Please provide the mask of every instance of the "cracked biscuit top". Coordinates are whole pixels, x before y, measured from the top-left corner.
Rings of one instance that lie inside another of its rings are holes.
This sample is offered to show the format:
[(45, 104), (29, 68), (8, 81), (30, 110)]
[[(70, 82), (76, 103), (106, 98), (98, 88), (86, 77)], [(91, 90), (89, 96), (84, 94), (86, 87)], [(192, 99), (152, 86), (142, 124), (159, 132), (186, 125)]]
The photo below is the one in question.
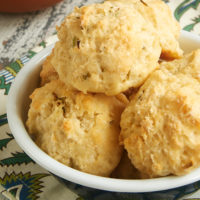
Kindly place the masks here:
[(181, 59), (178, 59), (171, 62), (165, 62), (161, 64), (160, 69), (153, 72), (127, 106), (121, 116), (121, 128), (120, 141), (124, 146), (128, 153), (128, 155), (135, 167), (142, 172), (147, 174), (151, 177), (166, 176), (171, 174), (178, 175), (183, 175), (200, 166), (200, 87), (200, 50), (196, 50), (186, 55)]
[(38, 146), (53, 158), (70, 167), (72, 167), (81, 171), (102, 176), (108, 176), (118, 164), (120, 160), (122, 152), (122, 148), (119, 144), (118, 138), (120, 131), (119, 123), (121, 113), (125, 105), (118, 98), (105, 96), (104, 94), (84, 94), (79, 91), (71, 90), (59, 80), (54, 80), (35, 90), (31, 96), (32, 102), (29, 109), (27, 123), (28, 131)]

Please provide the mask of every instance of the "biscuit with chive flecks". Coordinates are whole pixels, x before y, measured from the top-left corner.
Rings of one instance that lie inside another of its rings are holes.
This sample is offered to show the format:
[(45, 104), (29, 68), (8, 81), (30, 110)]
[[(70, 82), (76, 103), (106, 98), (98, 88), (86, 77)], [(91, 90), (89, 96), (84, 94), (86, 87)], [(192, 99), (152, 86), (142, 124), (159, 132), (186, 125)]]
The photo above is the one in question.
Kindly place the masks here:
[(52, 64), (59, 75), (60, 79), (68, 85), (71, 85), (75, 88), (85, 93), (90, 92), (103, 93), (109, 96), (116, 95), (132, 87), (138, 87), (143, 84), (148, 75), (158, 66), (158, 61), (161, 53), (161, 49), (156, 32), (151, 23), (147, 23), (144, 17), (135, 9), (133, 4), (125, 4), (121, 2), (111, 2), (107, 1), (101, 4), (94, 4), (77, 8), (68, 16), (65, 19), (58, 29), (58, 34), (59, 42), (56, 43), (54, 51), (55, 55), (52, 60)]
[(196, 50), (186, 55), (182, 59), (178, 59), (170, 62), (165, 62), (161, 63), (160, 68), (152, 73), (127, 106), (121, 116), (121, 126), (120, 141), (128, 152), (129, 157), (134, 166), (140, 171), (152, 177), (166, 176), (171, 174), (178, 175), (183, 175), (200, 166), (200, 87), (200, 50)]
[(80, 91), (70, 90), (64, 83), (59, 80), (54, 80), (35, 90), (31, 96), (32, 102), (29, 109), (27, 123), (28, 131), (38, 146), (53, 158), (68, 166), (84, 172), (101, 176), (109, 176), (110, 174), (118, 164), (120, 160), (122, 152), (122, 146), (119, 145), (119, 137), (120, 129), (119, 124), (121, 113), (126, 105), (115, 97), (109, 97), (103, 94), (84, 94)]
[(181, 28), (179, 24), (174, 17), (168, 5), (161, 0), (110, 0), (108, 1), (118, 2), (122, 2), (126, 4), (134, 4), (134, 8), (146, 19), (147, 23), (151, 23), (155, 29), (158, 35), (158, 36), (162, 50), (161, 58), (164, 59), (171, 60), (175, 59), (180, 58), (182, 57), (183, 53), (182, 49), (181, 49), (178, 41), (180, 33)]

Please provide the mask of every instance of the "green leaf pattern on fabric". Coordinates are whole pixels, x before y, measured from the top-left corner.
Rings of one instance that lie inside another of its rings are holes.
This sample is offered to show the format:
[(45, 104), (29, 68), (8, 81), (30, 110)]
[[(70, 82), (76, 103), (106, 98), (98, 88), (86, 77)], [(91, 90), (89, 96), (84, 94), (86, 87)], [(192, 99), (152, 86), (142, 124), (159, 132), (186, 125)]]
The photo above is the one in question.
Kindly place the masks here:
[(180, 21), (180, 19), (189, 9), (194, 8), (192, 9), (197, 9), (198, 5), (200, 4), (200, 0), (184, 0), (176, 9), (174, 13), (175, 18), (179, 21)]
[(10, 88), (11, 84), (12, 83), (6, 83), (5, 78), (4, 76), (0, 76), (0, 89), (5, 89), (4, 95), (8, 95), (8, 92)]
[[(10, 137), (3, 139), (1, 139), (0, 142), (0, 150), (3, 150), (3, 148), (6, 148), (7, 144), (12, 140), (14, 139), (13, 135), (8, 133), (6, 134)], [(1, 166), (1, 161), (0, 164)]]
[[(5, 114), (1, 115), (0, 116), (0, 126), (3, 126), (1, 125), (7, 124), (8, 120), (7, 122), (7, 115)], [(0, 149), (1, 151), (1, 146)]]
[(200, 24), (200, 14), (199, 16), (194, 18), (193, 20), (192, 18), (193, 23), (185, 26), (183, 29), (187, 31), (191, 31), (194, 30), (195, 24), (196, 26), (199, 22)]
[(28, 155), (23, 152), (19, 152), (15, 153), (12, 153), (12, 156), (1, 160), (0, 163), (1, 166), (6, 166), (15, 165), (26, 164), (31, 163), (29, 162), (35, 163)]
[(42, 178), (49, 176), (49, 174), (41, 173), (35, 174), (31, 174), (31, 172), (25, 173), (19, 172), (21, 173), (16, 174), (15, 172), (10, 173), (12, 174), (8, 174), (6, 173), (4, 177), (0, 178), (0, 184), (4, 186), (7, 191), (11, 191), (10, 192), (16, 199), (25, 200), (34, 200), (39, 199), (39, 195), (42, 191), (41, 189), (43, 188), (42, 183), (44, 182), (40, 179), (44, 179)]

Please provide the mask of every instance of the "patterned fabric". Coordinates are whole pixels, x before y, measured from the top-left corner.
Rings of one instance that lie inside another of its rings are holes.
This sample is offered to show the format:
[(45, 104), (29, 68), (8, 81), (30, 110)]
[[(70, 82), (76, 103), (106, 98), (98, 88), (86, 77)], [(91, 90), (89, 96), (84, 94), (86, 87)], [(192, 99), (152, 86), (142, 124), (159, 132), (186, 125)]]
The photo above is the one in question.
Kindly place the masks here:
[[(22, 150), (15, 141), (7, 123), (6, 108), (6, 100), (9, 89), (16, 75), (24, 65), (27, 62), (42, 49), (58, 40), (55, 34), (53, 36), (42, 42), (41, 45), (31, 50), (23, 57), (10, 64), (9, 66), (4, 66), (4, 69), (0, 71), (0, 199), (6, 200), (9, 199), (32, 200), (40, 199), (45, 200), (55, 199), (58, 200), (67, 199), (69, 200), (82, 199), (67, 189), (65, 185), (61, 183), (53, 176), (48, 172), (39, 166), (30, 158)], [(199, 35), (200, 33), (200, 0), (164, 0), (171, 8), (176, 19), (180, 22), (182, 29), (193, 32)], [(175, 199), (200, 199), (200, 181), (193, 184), (173, 190), (148, 194), (134, 194), (133, 199)], [(72, 190), (79, 186), (66, 181), (65, 184)], [(103, 195), (101, 192), (102, 199), (110, 199), (108, 194), (104, 193)], [(91, 195), (90, 199), (100, 199), (100, 197), (96, 197)], [(128, 199), (124, 197), (120, 199)]]

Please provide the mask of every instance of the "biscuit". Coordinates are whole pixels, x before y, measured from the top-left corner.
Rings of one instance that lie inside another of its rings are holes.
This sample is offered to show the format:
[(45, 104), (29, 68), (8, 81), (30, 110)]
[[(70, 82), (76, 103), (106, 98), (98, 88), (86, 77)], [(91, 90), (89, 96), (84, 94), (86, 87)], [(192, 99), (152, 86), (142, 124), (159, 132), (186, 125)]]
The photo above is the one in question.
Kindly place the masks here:
[(51, 81), (51, 80), (55, 80), (59, 78), (57, 73), (54, 68), (52, 64), (51, 65), (51, 60), (54, 55), (53, 50), (49, 56), (48, 55), (44, 62), (42, 66), (42, 69), (40, 73), (40, 78), (41, 80), (40, 85), (42, 86)]
[(152, 177), (166, 176), (171, 174), (178, 175), (183, 175), (200, 166), (200, 94), (199, 69), (200, 63), (199, 59), (200, 55), (200, 49), (187, 55), (182, 59), (176, 60), (172, 62), (165, 62), (161, 64), (160, 69), (153, 72), (128, 105), (122, 114), (120, 123), (121, 127), (120, 140), (128, 152), (129, 157), (134, 166), (140, 171)]
[(183, 54), (183, 52), (179, 45), (178, 39), (179, 39), (180, 32), (181, 28), (179, 24), (175, 19), (168, 5), (161, 0), (144, 0), (143, 2), (143, 7), (145, 8), (143, 14), (146, 14), (146, 18), (149, 19), (154, 26), (158, 34), (162, 50), (161, 58), (170, 60), (172, 59), (181, 58)]
[(89, 92), (102, 93), (110, 96), (118, 94), (132, 87), (138, 87), (144, 82), (147, 77), (156, 67), (161, 53), (161, 49), (157, 35), (154, 29), (150, 23), (147, 23), (143, 16), (135, 9), (133, 4), (129, 5), (119, 2), (111, 2), (107, 1), (101, 4), (94, 4), (77, 8), (66, 18), (58, 29), (58, 34), (59, 42), (56, 43), (54, 51), (55, 55), (52, 60), (52, 63), (59, 75), (60, 79), (68, 85), (70, 84), (75, 88), (85, 93)]
[(28, 119), (26, 123), (28, 128), (28, 131), (35, 141), (38, 146), (53, 158), (68, 166), (79, 170), (85, 172), (101, 176), (108, 176), (118, 164), (120, 160), (122, 152), (122, 148), (119, 144), (119, 136), (120, 130), (119, 123), (121, 113), (125, 105), (115, 97), (109, 97), (102, 94), (83, 94), (82, 92), (68, 89), (62, 81), (58, 80), (54, 80), (35, 90), (30, 97), (32, 100), (28, 114)]
[(151, 23), (157, 32), (162, 50), (161, 58), (164, 59), (170, 60), (182, 57), (183, 53), (182, 49), (180, 48), (178, 40), (180, 33), (181, 28), (179, 24), (175, 19), (168, 5), (161, 0), (108, 0), (111, 1), (118, 1), (122, 2), (126, 4), (134, 4), (134, 8), (138, 11), (144, 16), (147, 21), (147, 23)]
[(161, 62), (160, 67), (166, 69), (175, 75), (180, 74), (180, 73), (184, 75), (188, 76), (199, 81), (200, 83), (200, 49), (197, 49), (185, 55), (184, 56), (182, 59), (177, 59), (172, 62)]

